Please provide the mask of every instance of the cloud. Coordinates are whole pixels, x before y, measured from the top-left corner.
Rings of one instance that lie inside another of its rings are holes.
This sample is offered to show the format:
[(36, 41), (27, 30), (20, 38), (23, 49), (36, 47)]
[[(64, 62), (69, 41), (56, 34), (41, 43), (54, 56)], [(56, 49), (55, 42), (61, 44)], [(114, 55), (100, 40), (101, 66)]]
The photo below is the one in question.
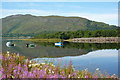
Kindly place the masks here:
[(119, 2), (119, 0), (5, 0), (2, 2)]
[(52, 15), (67, 16), (76, 16), (86, 18), (94, 21), (103, 22), (114, 25), (115, 25), (119, 24), (117, 22), (118, 15), (116, 14), (107, 13), (105, 14), (99, 14), (95, 13), (97, 14), (93, 13), (69, 13), (65, 12), (53, 11), (37, 10), (38, 9), (18, 9), (20, 10), (16, 9), (11, 9), (13, 10), (7, 9), (3, 9), (2, 12), (2, 16), (0, 16), (2, 18), (10, 15), (21, 14), (30, 14), (38, 16), (45, 16)]

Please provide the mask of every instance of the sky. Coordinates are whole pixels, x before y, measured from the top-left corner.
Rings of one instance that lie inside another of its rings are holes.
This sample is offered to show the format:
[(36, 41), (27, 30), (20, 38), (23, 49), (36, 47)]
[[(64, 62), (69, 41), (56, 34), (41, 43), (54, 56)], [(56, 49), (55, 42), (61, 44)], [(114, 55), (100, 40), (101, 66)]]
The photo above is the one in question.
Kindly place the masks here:
[(119, 2), (119, 0), (1, 0), (4, 2)]
[(11, 15), (22, 14), (30, 14), (38, 16), (47, 16), (52, 15), (65, 16), (69, 17), (67, 16), (74, 16), (86, 18), (90, 20), (101, 22), (102, 22), (113, 25), (118, 25), (118, 2), (11, 2), (8, 0), (7, 1), (9, 2), (2, 2), (2, 4), (0, 6), (2, 7), (1, 11), (2, 9), (2, 15), (0, 17), (1, 18)]

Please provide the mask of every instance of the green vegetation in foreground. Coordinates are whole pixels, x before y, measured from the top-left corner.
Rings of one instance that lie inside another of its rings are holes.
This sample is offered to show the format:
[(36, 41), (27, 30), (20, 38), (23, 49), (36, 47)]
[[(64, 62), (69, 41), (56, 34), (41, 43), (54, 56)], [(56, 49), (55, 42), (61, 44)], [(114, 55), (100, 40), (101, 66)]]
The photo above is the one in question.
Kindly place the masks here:
[(33, 61), (28, 60), (28, 59), (24, 57), (26, 56), (19, 56), (19, 54), (11, 53), (10, 54), (6, 54), (0, 55), (0, 61), (2, 61), (2, 68), (0, 65), (0, 73), (2, 73), (1, 77), (0, 75), (1, 80), (3, 78), (12, 78), (10, 79), (17, 78), (84, 78), (82, 79), (95, 78), (95, 79), (102, 78), (99, 80), (104, 80), (104, 78), (108, 78), (110, 80), (117, 79), (117, 77), (114, 73), (113, 75), (104, 74), (103, 75), (100, 71), (98, 67), (94, 73), (89, 72), (88, 69), (82, 70), (75, 70), (71, 63), (68, 66), (64, 66), (62, 69), (59, 65), (56, 66), (51, 63), (39, 63), (39, 64)]
[(68, 31), (62, 32), (64, 31), (60, 32), (56, 32), (47, 34), (46, 33), (37, 35), (33, 38), (37, 38), (50, 39), (54, 38), (61, 39), (70, 39), (77, 38), (81, 38), (88, 37), (86, 38), (93, 37), (116, 37), (120, 36), (119, 32), (120, 30), (119, 31), (117, 30), (101, 30), (89, 31), (87, 30), (83, 31), (79, 30), (81, 31)]

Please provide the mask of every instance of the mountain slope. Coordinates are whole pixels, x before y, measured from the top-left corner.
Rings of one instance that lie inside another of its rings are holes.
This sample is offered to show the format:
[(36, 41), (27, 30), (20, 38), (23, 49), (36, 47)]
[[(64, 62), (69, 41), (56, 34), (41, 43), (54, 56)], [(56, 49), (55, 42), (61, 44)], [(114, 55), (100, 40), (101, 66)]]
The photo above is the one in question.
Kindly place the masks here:
[(97, 22), (89, 20), (84, 18), (78, 17), (71, 17), (55, 16), (40, 16), (24, 15), (11, 15), (13, 16), (9, 16), (2, 19), (3, 33), (4, 35), (5, 33), (12, 34), (10, 33), (17, 34), (22, 34), (35, 33), (48, 32), (63, 31), (69, 31), (84, 30), (93, 30), (108, 29), (115, 29), (118, 27), (114, 26), (111, 26), (111, 25), (100, 22)]

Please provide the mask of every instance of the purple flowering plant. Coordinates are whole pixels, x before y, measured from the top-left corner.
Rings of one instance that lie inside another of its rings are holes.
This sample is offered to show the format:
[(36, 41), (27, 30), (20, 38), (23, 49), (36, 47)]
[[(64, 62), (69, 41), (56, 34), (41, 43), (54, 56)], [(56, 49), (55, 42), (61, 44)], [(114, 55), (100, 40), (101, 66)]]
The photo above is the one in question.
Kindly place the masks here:
[(11, 53), (9, 53), (4, 54), (0, 54), (0, 62), (2, 62), (0, 68), (0, 75), (1, 73), (0, 77), (1, 79), (4, 78), (113, 78), (111, 79), (116, 78), (118, 77), (114, 74), (113, 75), (103, 74), (97, 69), (94, 73), (89, 72), (88, 69), (82, 70), (75, 70), (71, 63), (67, 66), (64, 66), (62, 69), (60, 66), (56, 66), (51, 63), (39, 63), (39, 64), (33, 61), (28, 60), (25, 56), (20, 56), (19, 54)]

